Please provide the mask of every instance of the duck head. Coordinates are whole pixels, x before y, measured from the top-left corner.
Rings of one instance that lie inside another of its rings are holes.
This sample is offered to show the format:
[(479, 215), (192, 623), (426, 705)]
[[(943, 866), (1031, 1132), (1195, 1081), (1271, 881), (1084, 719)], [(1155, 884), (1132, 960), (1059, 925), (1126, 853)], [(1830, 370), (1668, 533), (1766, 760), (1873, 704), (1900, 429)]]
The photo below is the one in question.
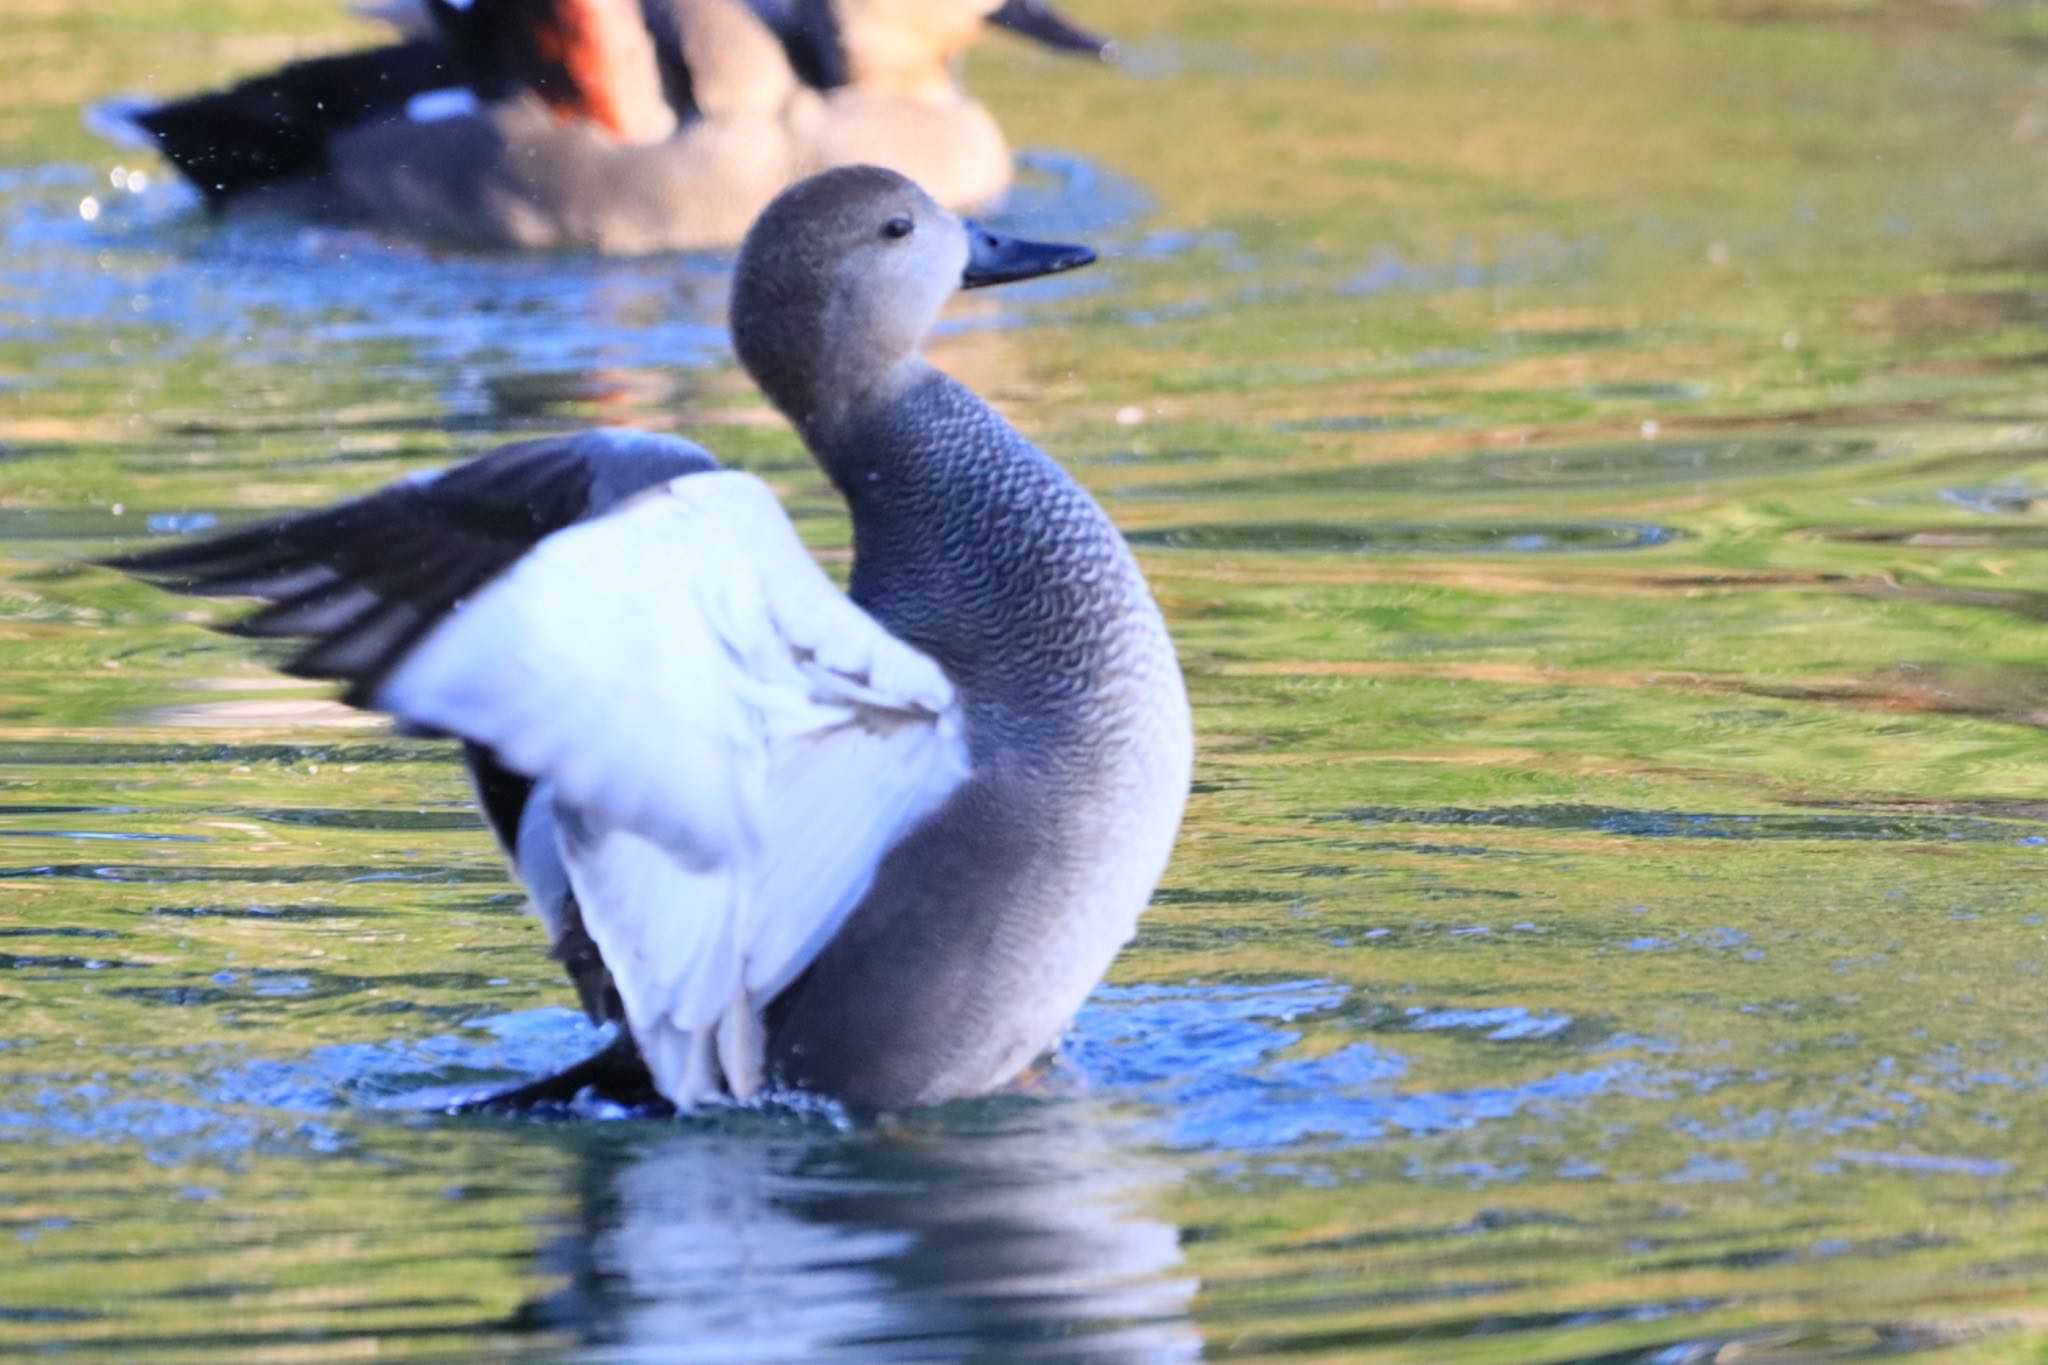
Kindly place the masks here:
[(1077, 269), (1096, 259), (1090, 248), (1013, 238), (949, 213), (907, 177), (872, 165), (833, 169), (792, 186), (773, 201), (748, 232), (736, 264), (731, 305), (731, 330), (740, 362), (773, 403), (811, 438), (849, 413), (899, 392), (925, 370), (919, 346), (953, 292)]
[(953, 64), (990, 26), (1009, 30), (1058, 51), (1113, 59), (1115, 44), (1068, 21), (1046, 0), (753, 0), (757, 10), (783, 37), (795, 66), (808, 84), (825, 89), (851, 85), (885, 94), (930, 97), (953, 94)]

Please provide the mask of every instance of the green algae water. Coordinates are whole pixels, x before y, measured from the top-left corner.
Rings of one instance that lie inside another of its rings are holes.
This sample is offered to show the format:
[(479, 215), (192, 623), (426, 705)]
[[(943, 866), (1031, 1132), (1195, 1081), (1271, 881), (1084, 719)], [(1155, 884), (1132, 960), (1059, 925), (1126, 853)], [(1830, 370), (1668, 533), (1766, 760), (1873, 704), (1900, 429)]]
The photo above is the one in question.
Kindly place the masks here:
[(271, 673), (264, 648), (205, 632), (224, 612), (80, 566), (89, 555), (330, 499), (518, 437), (616, 421), (684, 432), (775, 483), (827, 559), (842, 559), (848, 530), (821, 477), (732, 366), (722, 335), (723, 260), (454, 256), (327, 229), (208, 223), (153, 157), (92, 141), (80, 106), (118, 92), (170, 93), (367, 37), (325, 0), (17, 0), (0, 111), (0, 1359), (153, 1360), (1652, 1362), (2043, 1359), (2048, 1341), (2048, 22), (2018, 8), (1892, 4), (1363, 6), (1346, 0), (1071, 0), (1126, 48), (1115, 72), (987, 42), (968, 75), (1030, 157), (1003, 223), (1098, 245), (1099, 268), (957, 305), (933, 353), (1082, 476), (1138, 545), (1180, 641), (1199, 726), (1197, 787), (1178, 854), (1141, 933), (1055, 1060), (1018, 1092), (850, 1129), (825, 1111), (543, 1123), (438, 1117), (408, 1097), (562, 1064), (595, 1046), (500, 866), (450, 756)]

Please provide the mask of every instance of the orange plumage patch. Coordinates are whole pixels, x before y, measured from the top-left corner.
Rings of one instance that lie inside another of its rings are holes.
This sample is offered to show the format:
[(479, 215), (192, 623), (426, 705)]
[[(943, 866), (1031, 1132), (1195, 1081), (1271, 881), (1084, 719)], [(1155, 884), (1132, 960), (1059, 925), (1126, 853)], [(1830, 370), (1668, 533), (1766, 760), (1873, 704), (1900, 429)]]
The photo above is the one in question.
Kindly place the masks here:
[(560, 74), (561, 79), (542, 81), (539, 93), (551, 109), (565, 121), (579, 119), (592, 122), (621, 137), (629, 135), (626, 113), (611, 90), (612, 44), (607, 41), (608, 26), (599, 8), (588, 0), (563, 0), (532, 30), (536, 54)]

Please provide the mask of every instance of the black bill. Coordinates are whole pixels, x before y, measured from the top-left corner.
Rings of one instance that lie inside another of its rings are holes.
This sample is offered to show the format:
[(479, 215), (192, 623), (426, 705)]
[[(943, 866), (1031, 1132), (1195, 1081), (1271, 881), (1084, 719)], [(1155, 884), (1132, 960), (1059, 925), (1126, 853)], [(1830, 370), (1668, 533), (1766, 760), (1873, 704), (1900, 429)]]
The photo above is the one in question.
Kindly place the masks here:
[(1033, 241), (997, 233), (970, 219), (964, 222), (970, 245), (970, 257), (962, 276), (961, 287), (969, 290), (1063, 272), (1091, 264), (1097, 254), (1087, 246)]
[(1054, 50), (1091, 55), (1105, 61), (1114, 61), (1118, 52), (1114, 41), (1080, 28), (1063, 17), (1045, 0), (1005, 0), (988, 18), (988, 22), (1026, 37)]

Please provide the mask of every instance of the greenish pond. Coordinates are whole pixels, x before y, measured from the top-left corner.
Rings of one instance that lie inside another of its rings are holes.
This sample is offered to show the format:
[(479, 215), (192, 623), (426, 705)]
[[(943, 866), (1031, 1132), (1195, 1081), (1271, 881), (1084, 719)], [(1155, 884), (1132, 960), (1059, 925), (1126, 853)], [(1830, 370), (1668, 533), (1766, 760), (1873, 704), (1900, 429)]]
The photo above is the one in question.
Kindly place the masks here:
[(719, 259), (453, 258), (337, 232), (207, 224), (152, 163), (92, 142), (77, 110), (114, 91), (180, 89), (360, 37), (329, 0), (16, 0), (0, 111), (0, 1357), (121, 1360), (1693, 1362), (2048, 1357), (2048, 49), (2039, 12), (1897, 3), (1360, 5), (1351, 0), (1071, 0), (1127, 46), (1122, 73), (1064, 64), (991, 41), (969, 75), (1034, 161), (1009, 221), (1096, 242), (1101, 268), (958, 306), (935, 354), (1080, 473), (1138, 542), (1181, 643), (1201, 731), (1197, 795), (1157, 906), (1057, 1060), (1026, 1091), (847, 1131), (825, 1113), (545, 1124), (425, 1116), (408, 1094), (557, 1064), (592, 1046), (439, 745), (400, 738), (269, 672), (262, 648), (202, 631), (216, 611), (78, 565), (115, 545), (315, 503), (517, 436), (616, 421), (684, 431), (779, 485), (821, 550), (847, 539), (822, 480), (728, 362)]

